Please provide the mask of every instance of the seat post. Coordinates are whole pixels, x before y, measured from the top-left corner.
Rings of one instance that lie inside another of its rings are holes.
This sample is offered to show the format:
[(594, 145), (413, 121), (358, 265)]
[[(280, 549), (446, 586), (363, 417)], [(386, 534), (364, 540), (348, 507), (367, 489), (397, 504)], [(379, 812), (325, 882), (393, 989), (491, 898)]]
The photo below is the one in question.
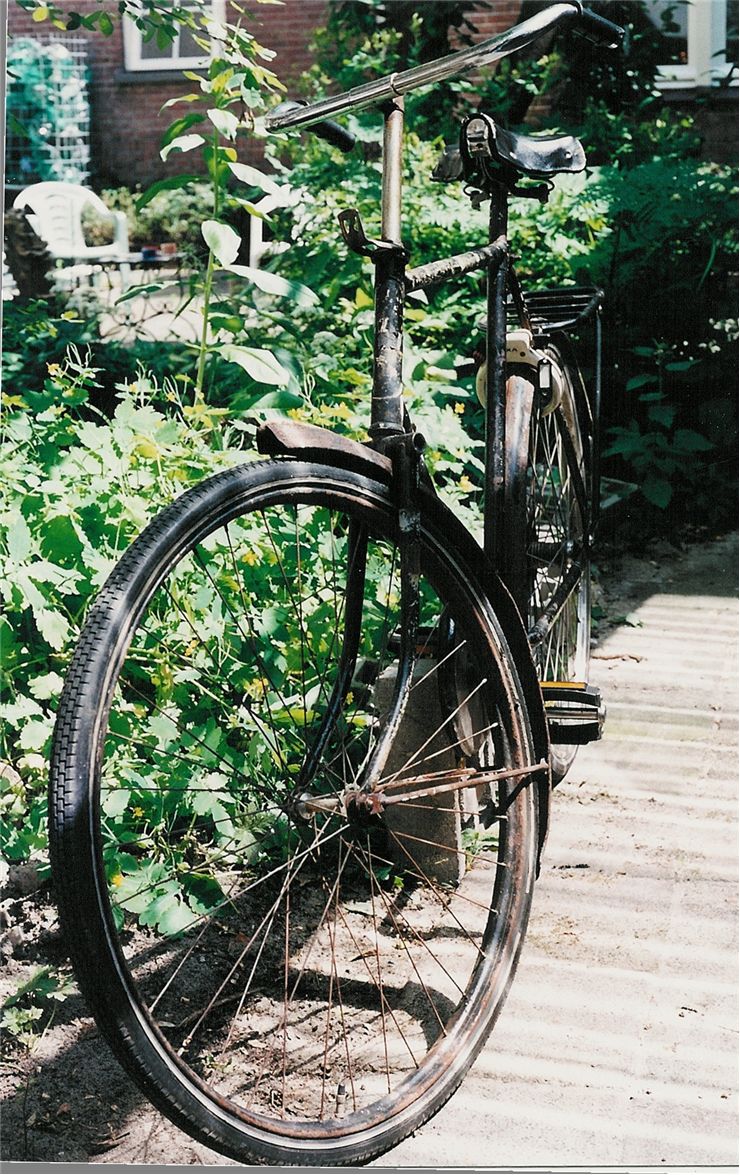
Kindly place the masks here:
[(375, 332), (370, 435), (379, 448), (384, 438), (403, 433), (402, 373), (406, 254), (401, 241), (401, 199), (403, 152), (404, 99), (399, 95), (384, 106), (383, 170), (382, 181), (381, 236), (384, 245), (374, 253), (375, 273)]
[[(486, 391), (487, 412), (486, 429), (484, 525), (484, 550), (498, 571), (503, 565), (503, 526), (505, 481), (506, 365), (506, 299), (508, 275), (508, 250), (489, 262), (487, 290)], [(489, 242), (506, 238), (508, 218), (508, 191), (502, 184), (492, 183), (490, 189)]]

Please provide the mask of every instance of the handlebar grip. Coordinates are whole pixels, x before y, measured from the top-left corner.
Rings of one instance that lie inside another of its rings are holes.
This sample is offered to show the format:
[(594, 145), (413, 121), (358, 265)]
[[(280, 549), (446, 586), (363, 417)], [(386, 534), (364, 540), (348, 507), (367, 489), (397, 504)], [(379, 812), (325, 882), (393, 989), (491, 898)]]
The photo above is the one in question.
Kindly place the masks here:
[[(304, 129), (309, 130), (346, 154), (352, 151), (356, 143), (356, 136), (336, 122), (327, 119), (312, 124)], [(278, 116), (307, 105), (307, 101), (297, 100), (287, 100), (282, 103), (271, 112), (272, 117)]]
[(587, 8), (582, 8), (580, 16), (574, 30), (583, 38), (591, 43), (605, 48), (616, 49), (621, 45), (625, 34), (625, 30), (599, 14)]

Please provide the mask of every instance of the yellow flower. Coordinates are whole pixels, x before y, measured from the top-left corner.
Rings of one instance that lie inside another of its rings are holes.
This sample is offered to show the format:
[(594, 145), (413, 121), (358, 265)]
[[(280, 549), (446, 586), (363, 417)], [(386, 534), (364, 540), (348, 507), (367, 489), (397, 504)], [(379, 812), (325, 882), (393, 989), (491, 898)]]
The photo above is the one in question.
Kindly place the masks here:
[(458, 415), (463, 415), (465, 406), (462, 402), (456, 402), (454, 405), (454, 412)]
[(304, 417), (304, 412), (302, 408), (292, 408), (287, 411), (288, 416), (295, 420), (302, 420)]
[(460, 489), (463, 493), (468, 493), (472, 491), (474, 487), (471, 481), (467, 475), (463, 475), (460, 479), (458, 484)]
[(47, 370), (49, 375), (54, 377), (59, 376), (62, 372), (62, 368), (60, 364), (56, 363), (48, 363), (47, 366)]
[(111, 877), (111, 884), (114, 886), (120, 886), (124, 879), (122, 874), (120, 872)]
[(257, 552), (250, 550), (241, 557), (241, 561), (249, 566), (255, 566), (260, 562), (260, 558)]
[(139, 817), (144, 816), (144, 809), (139, 806), (135, 806), (132, 810), (134, 816)]

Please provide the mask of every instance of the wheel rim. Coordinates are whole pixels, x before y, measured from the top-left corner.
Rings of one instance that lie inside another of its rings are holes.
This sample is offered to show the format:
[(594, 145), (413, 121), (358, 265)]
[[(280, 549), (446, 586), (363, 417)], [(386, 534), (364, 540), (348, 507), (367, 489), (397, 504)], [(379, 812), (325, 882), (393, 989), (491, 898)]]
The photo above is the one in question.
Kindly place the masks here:
[[(569, 399), (552, 412), (538, 413), (530, 431), (530, 452), (528, 468), (527, 519), (529, 575), (530, 580), (528, 625), (531, 631), (547, 612), (580, 562), (585, 559), (583, 518), (563, 437), (568, 421), (563, 409), (572, 414), (574, 410)], [(585, 680), (588, 666), (590, 609), (588, 566), (585, 572), (567, 595), (544, 636), (532, 649), (540, 679), (547, 681)], [(580, 465), (582, 458), (579, 444), (573, 455)], [(575, 442), (579, 439), (571, 432), (571, 437)]]
[[(502, 715), (504, 687), (491, 652), (470, 657), (477, 621), (471, 600), (451, 600), (449, 568), (430, 556), (422, 602), (425, 662), (415, 683), (426, 703), (447, 707), (386, 770), (386, 794), (418, 791), (420, 775), (434, 773), (432, 787), (460, 768), (461, 746), (480, 781), (476, 787), (405, 800), (400, 824), (362, 812), (297, 811), (294, 784), (335, 675), (343, 609), (343, 579), (349, 530), (346, 513), (309, 502), (289, 508), (275, 505), (215, 527), (179, 559), (147, 601), (125, 655), (112, 703), (99, 772), (101, 874), (110, 905), (109, 927), (123, 976), (147, 1024), (185, 1080), (259, 1131), (325, 1143), (381, 1124), (425, 1095), (462, 1063), (456, 1041), (475, 1049), (511, 975), (508, 923), (517, 900), (511, 874), (521, 874), (525, 816), (519, 803), (501, 812), (508, 784), (491, 782), (491, 769), (522, 763), (521, 736)], [(399, 598), (398, 555), (388, 533), (378, 533), (368, 546), (368, 582), (359, 657), (345, 716), (311, 786), (313, 796), (343, 795), (358, 775), (372, 737), (385, 674), (392, 678), (394, 620)], [(426, 808), (448, 806), (465, 794), (464, 832), (428, 833)], [(459, 884), (429, 873), (435, 853), (449, 873), (464, 855), (467, 867)], [(455, 638), (440, 657), (441, 625), (453, 608)]]

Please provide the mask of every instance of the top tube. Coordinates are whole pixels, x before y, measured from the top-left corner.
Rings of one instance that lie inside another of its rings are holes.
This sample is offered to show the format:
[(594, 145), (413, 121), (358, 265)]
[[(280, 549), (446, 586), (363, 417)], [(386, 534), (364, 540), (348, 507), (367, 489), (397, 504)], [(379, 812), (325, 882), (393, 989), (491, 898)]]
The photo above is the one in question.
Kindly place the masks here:
[(404, 71), (395, 73), (305, 106), (282, 112), (279, 107), (265, 117), (265, 126), (269, 131), (307, 126), (353, 109), (360, 109), (404, 94), (424, 86), (462, 75), (497, 62), (505, 57), (526, 47), (557, 27), (578, 19), (584, 14), (580, 0), (563, 0), (504, 32), (477, 45)]

